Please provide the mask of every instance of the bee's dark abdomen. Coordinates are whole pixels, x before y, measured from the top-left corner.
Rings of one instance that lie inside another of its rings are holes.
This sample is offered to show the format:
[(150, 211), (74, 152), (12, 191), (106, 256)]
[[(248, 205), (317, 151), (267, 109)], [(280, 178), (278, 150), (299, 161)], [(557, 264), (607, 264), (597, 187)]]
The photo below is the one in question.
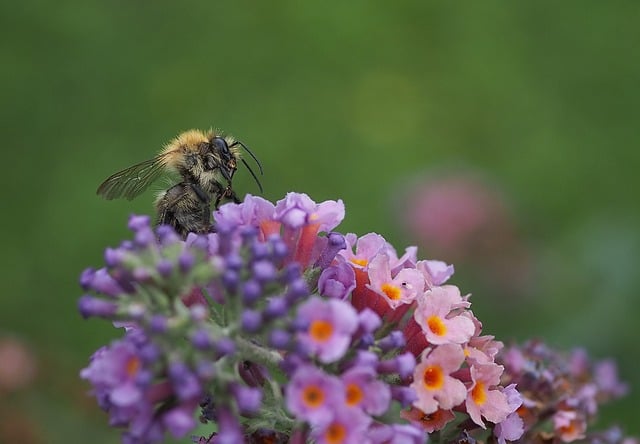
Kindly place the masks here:
[(209, 232), (211, 223), (211, 210), (209, 201), (203, 201), (199, 195), (189, 183), (183, 182), (168, 189), (156, 203), (156, 207), (158, 215), (158, 224), (164, 224), (172, 226), (184, 239), (189, 232), (202, 233)]

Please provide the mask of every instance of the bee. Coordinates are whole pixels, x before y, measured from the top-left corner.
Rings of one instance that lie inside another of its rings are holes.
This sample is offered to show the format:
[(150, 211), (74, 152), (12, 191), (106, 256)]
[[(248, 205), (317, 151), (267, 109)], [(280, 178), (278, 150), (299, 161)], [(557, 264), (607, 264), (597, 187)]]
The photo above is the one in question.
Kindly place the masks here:
[(257, 164), (260, 174), (263, 174), (262, 166), (254, 154), (241, 142), (212, 130), (205, 132), (197, 130), (190, 130), (180, 134), (168, 143), (159, 154), (154, 157), (117, 172), (107, 178), (97, 189), (97, 194), (109, 200), (123, 197), (130, 200), (142, 193), (153, 182), (167, 171), (177, 173), (182, 180), (157, 196), (155, 204), (157, 212), (157, 223), (171, 225), (183, 238), (190, 232), (200, 233), (209, 232), (211, 228), (211, 202), (216, 210), (224, 199), (239, 203), (240, 201), (232, 188), (232, 179), (237, 169), (238, 161), (242, 162), (249, 171), (262, 193), (262, 186), (256, 175), (249, 165), (240, 155), (241, 148), (248, 152)]

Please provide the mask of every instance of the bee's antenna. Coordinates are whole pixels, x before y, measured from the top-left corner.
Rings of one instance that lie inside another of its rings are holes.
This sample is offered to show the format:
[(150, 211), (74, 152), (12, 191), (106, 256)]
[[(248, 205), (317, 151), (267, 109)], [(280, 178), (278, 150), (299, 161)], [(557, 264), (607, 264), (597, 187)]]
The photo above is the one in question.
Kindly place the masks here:
[[(246, 145), (239, 141), (235, 141), (231, 146), (239, 145), (243, 147), (250, 155), (254, 160), (258, 166), (259, 168), (260, 174), (263, 175), (263, 170), (261, 164), (257, 158), (252, 152)], [(246, 162), (243, 162), (247, 167), (251, 171)], [(253, 171), (252, 174), (253, 176)], [(255, 179), (255, 174), (254, 177)]]
[[(260, 182), (255, 174), (246, 161), (242, 158), (240, 159), (245, 166), (246, 166), (252, 176), (257, 184), (259, 188), (261, 193), (263, 192), (263, 188)], [(262, 175), (262, 168), (260, 171)]]

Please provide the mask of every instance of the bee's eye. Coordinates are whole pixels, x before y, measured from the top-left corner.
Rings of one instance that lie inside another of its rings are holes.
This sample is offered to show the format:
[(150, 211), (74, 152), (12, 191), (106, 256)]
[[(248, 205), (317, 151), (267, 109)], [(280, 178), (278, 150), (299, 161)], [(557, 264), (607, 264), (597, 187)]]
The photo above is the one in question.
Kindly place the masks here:
[(218, 151), (221, 153), (229, 153), (229, 149), (227, 144), (225, 140), (220, 137), (216, 137), (211, 140), (211, 142), (212, 146)]

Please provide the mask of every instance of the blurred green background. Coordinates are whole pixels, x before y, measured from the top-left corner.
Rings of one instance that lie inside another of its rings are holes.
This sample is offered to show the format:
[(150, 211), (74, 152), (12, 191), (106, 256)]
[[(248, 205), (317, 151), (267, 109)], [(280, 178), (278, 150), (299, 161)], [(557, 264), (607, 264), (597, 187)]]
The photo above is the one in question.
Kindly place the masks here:
[[(438, 251), (440, 259), (455, 261), (457, 272), (453, 280), (464, 292), (473, 292), (473, 306), (486, 331), (503, 340), (538, 337), (564, 349), (581, 345), (595, 357), (614, 357), (631, 386), (631, 394), (602, 410), (605, 423), (621, 422), (627, 432), (640, 435), (638, 317), (640, 311), (640, 2), (569, 1), (569, 2), (324, 1), (4, 1), (0, 6), (1, 118), (3, 120), (3, 248), (0, 336), (19, 338), (36, 355), (37, 377), (29, 387), (0, 394), (0, 419), (15, 443), (118, 442), (118, 433), (106, 429), (106, 417), (85, 394), (88, 387), (77, 379), (79, 369), (86, 365), (88, 356), (118, 333), (98, 320), (84, 321), (76, 312), (77, 279), (84, 266), (101, 266), (103, 249), (128, 236), (125, 219), (132, 213), (151, 213), (153, 193), (163, 187), (158, 183), (136, 201), (102, 201), (94, 190), (110, 173), (150, 157), (182, 129), (220, 127), (248, 144), (263, 162), (265, 197), (277, 201), (289, 190), (304, 191), (317, 201), (341, 198), (346, 203), (347, 219), (338, 229), (363, 234), (372, 230), (385, 235), (400, 250), (417, 241), (401, 222), (409, 183), (452, 173), (479, 175), (504, 197), (519, 249), (526, 252), (528, 277), (505, 289), (512, 262), (507, 256), (486, 273), (483, 252), (457, 257), (454, 252)], [(248, 173), (241, 169), (234, 184), (239, 193), (258, 193)], [(433, 257), (428, 245), (420, 245), (420, 257)]]

